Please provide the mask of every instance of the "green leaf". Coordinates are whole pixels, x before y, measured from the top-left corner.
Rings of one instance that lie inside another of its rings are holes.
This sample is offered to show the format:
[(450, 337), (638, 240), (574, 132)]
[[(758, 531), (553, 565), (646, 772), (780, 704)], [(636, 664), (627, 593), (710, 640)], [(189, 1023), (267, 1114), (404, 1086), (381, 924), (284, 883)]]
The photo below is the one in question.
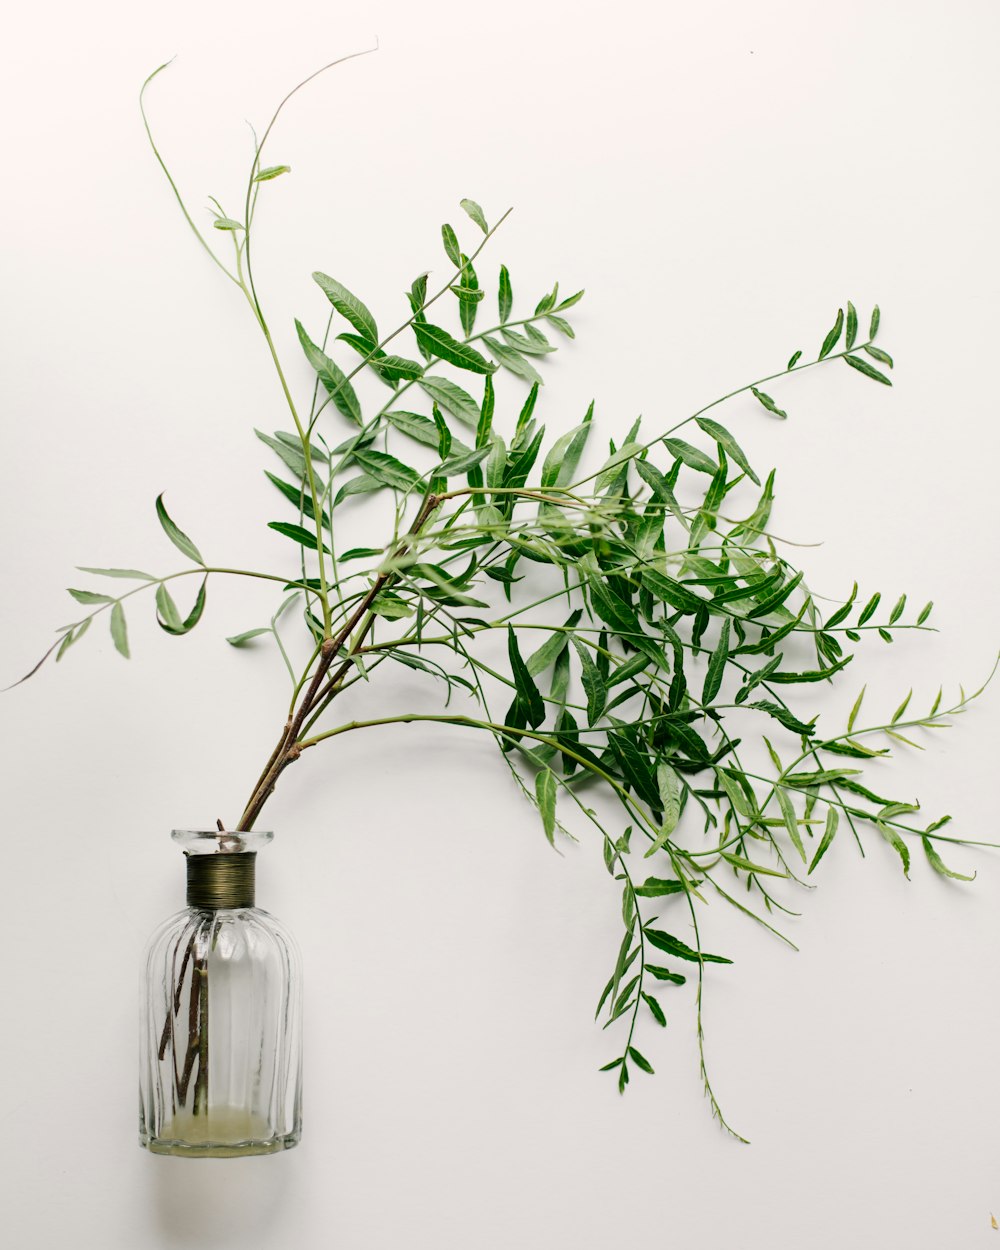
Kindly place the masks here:
[(843, 310), (838, 309), (836, 320), (834, 325), (824, 340), (817, 359), (821, 360), (826, 357), (836, 344), (840, 337), (844, 322), (844, 317)]
[(866, 691), (866, 684), (862, 688), (853, 706), (847, 722), (847, 728), (849, 734), (852, 731), (862, 704)]
[(736, 464), (745, 472), (752, 482), (759, 486), (760, 481), (748, 462), (744, 453), (731, 433), (723, 426), (709, 419), (700, 417), (695, 420), (700, 428), (716, 441)]
[(246, 645), (255, 638), (265, 635), (272, 634), (273, 630), (269, 627), (259, 627), (244, 632), (237, 635), (227, 637), (226, 641), (231, 645), (238, 648)]
[(869, 339), (872, 340), (876, 337), (880, 322), (880, 311), (877, 304), (873, 309), (870, 324), (869, 335)]
[(489, 336), (484, 336), (482, 340), (489, 351), (501, 365), (510, 372), (523, 379), (536, 384), (541, 384), (543, 380), (538, 372), (519, 352)]
[[(115, 569), (78, 566), (79, 570), (92, 574), (101, 576), (148, 581), (156, 581), (155, 576), (133, 569)], [(928, 605), (928, 611), (932, 605)]]
[(673, 879), (665, 879), (650, 877), (645, 880), (641, 886), (635, 887), (635, 894), (641, 897), (659, 897), (686, 892), (683, 882)]
[(665, 438), (661, 440), (670, 453), (690, 468), (714, 476), (719, 465), (702, 451), (684, 440), (675, 438)]
[(567, 337), (571, 339), (575, 338), (575, 333), (571, 325), (563, 318), (553, 313), (547, 313), (546, 320), (563, 334)]
[(867, 622), (874, 614), (878, 606), (881, 599), (881, 594), (877, 591), (865, 605), (858, 618), (857, 624), (860, 626)]
[(622, 1065), (624, 1061), (624, 1057), (620, 1057), (601, 1067), (598, 1071), (610, 1071)]
[(470, 428), (477, 429), (482, 409), (465, 390), (449, 379), (433, 375), (427, 375), (420, 379), (418, 384), (433, 401)]
[(192, 610), (186, 618), (182, 619), (171, 596), (163, 582), (158, 586), (156, 594), (156, 604), (158, 615), (158, 622), (165, 631), (176, 636), (181, 636), (191, 631), (201, 619), (206, 601), (207, 574), (199, 588)]
[[(313, 550), (317, 550), (317, 536), (315, 531), (309, 531), (300, 525), (286, 522), (269, 522), (267, 527), (291, 539), (300, 545)], [(323, 551), (329, 554), (329, 550), (324, 543)]]
[(649, 942), (658, 949), (682, 959), (692, 962), (708, 962), (724, 964), (730, 964), (734, 961), (727, 958), (698, 951), (691, 948), (675, 937), (663, 931), (650, 928), (644, 928), (644, 933)]
[(487, 446), (474, 449), (468, 449), (447, 459), (437, 466), (433, 471), (434, 476), (448, 477), (462, 475), (481, 463), (489, 454), (491, 449)]
[(815, 725), (804, 722), (798, 718), (787, 708), (769, 701), (756, 701), (746, 705), (747, 707), (763, 711), (794, 733), (806, 736), (812, 735), (815, 731)]
[(904, 876), (909, 877), (910, 859), (909, 850), (906, 844), (897, 832), (890, 826), (876, 819), (875, 824), (885, 841), (890, 844), (900, 857), (903, 868)]
[(385, 484), (381, 479), (370, 474), (364, 473), (350, 479), (339, 489), (334, 501), (333, 507), (335, 508), (346, 498), (354, 495), (374, 492), (383, 488)]
[(415, 610), (412, 604), (400, 597), (389, 592), (381, 592), (372, 602), (371, 609), (375, 614), (390, 620), (402, 619), (413, 615)]
[(482, 230), (484, 234), (488, 234), (489, 230), (483, 211), (477, 202), (470, 199), (461, 199), (460, 205), (474, 223)]
[(460, 267), (462, 263), (461, 252), (456, 233), (450, 224), (444, 223), (441, 228), (443, 246), (448, 258), (456, 267)]
[(113, 643), (117, 651), (126, 659), (130, 658), (125, 614), (121, 602), (116, 602), (111, 609), (110, 618), (110, 630)]
[(790, 358), (786, 367), (788, 371), (792, 370), (799, 359), (801, 358), (802, 354), (801, 350), (796, 350)]
[(887, 386), (891, 386), (892, 382), (888, 377), (859, 357), (851, 355), (845, 355), (843, 358), (846, 364), (860, 372), (864, 375)]
[(633, 1046), (628, 1046), (628, 1054), (640, 1069), (649, 1074), (654, 1074), (654, 1069), (645, 1057)]
[(68, 588), (68, 593), (78, 602), (84, 605), (90, 605), (103, 604), (115, 602), (115, 597), (80, 589)]
[(366, 339), (374, 346), (379, 341), (379, 334), (374, 317), (362, 301), (335, 279), (321, 272), (314, 272), (312, 276), (335, 309)]
[(667, 1021), (661, 1006), (651, 995), (643, 991), (641, 997), (646, 1004), (657, 1023), (662, 1027), (666, 1027)]
[(582, 672), (582, 683), (587, 696), (588, 712), (588, 725), (593, 726), (601, 716), (607, 701), (607, 686), (591, 656), (588, 648), (574, 636), (571, 640), (580, 660)]
[(226, 216), (219, 216), (214, 219), (213, 224), (214, 228), (221, 231), (238, 232), (244, 231), (244, 224)]
[(787, 419), (788, 415), (786, 411), (781, 409), (769, 395), (752, 385), (750, 390), (767, 411), (783, 419)]
[(498, 297), (499, 321), (504, 324), (509, 318), (512, 308), (512, 291), (509, 272), (505, 265), (500, 265)]
[(391, 425), (419, 443), (437, 450), (439, 443), (439, 433), (435, 423), (423, 415), (400, 410), (387, 412), (385, 416)]
[(827, 812), (826, 824), (823, 835), (807, 871), (807, 875), (811, 874), (827, 851), (837, 832), (839, 821), (839, 814), (836, 807), (829, 805)]
[[(301, 510), (308, 517), (314, 520), (315, 514), (312, 500), (304, 483), (297, 486), (291, 484), (265, 470), (265, 475), (296, 509)], [(327, 526), (329, 522), (324, 510), (322, 516), (322, 525)]]
[(854, 658), (851, 654), (825, 669), (801, 672), (786, 672), (778, 671), (771, 675), (768, 680), (770, 684), (789, 684), (813, 682), (829, 679), (844, 668)]
[(852, 303), (847, 301), (846, 334), (845, 345), (848, 352), (853, 347), (856, 339), (858, 326), (858, 321), (856, 309)]
[(863, 349), (869, 356), (890, 368), (893, 368), (893, 360), (891, 356), (879, 348), (866, 344)]
[(339, 366), (317, 346), (311, 340), (301, 323), (296, 319), (295, 324), (300, 342), (307, 359), (315, 371), (337, 409), (348, 419), (359, 425), (362, 425), (362, 414), (360, 405), (353, 387)]
[(550, 768), (544, 768), (535, 777), (535, 791), (537, 804), (542, 820), (545, 835), (549, 842), (554, 845), (554, 833), (556, 825), (556, 804), (557, 782), (555, 775)]
[(969, 876), (961, 874), (950, 869), (944, 864), (930, 840), (926, 835), (922, 835), (922, 844), (928, 860), (935, 872), (948, 878), (969, 882), (975, 880), (975, 874)]
[(682, 985), (686, 983), (686, 977), (681, 974), (674, 973), (663, 967), (649, 964), (647, 964), (645, 970), (657, 979), (663, 981), (678, 985)]
[(806, 856), (798, 825), (794, 808), (790, 798), (785, 789), (780, 783), (776, 783), (775, 790), (782, 816), (791, 841), (805, 864)]
[(272, 180), (287, 173), (291, 172), (291, 167), (287, 165), (277, 165), (261, 169), (253, 178), (253, 183), (259, 183)]
[[(927, 620), (933, 608), (933, 601), (929, 601), (921, 611), (917, 618), (916, 625), (922, 625)], [(84, 570), (94, 572), (97, 570)]]
[(430, 323), (414, 323), (412, 327), (420, 345), (426, 352), (459, 368), (478, 374), (488, 374), (494, 372), (496, 367), (472, 347), (453, 338), (446, 330)]
[(763, 875), (787, 879), (789, 874), (781, 871), (758, 864), (742, 856), (722, 850), (722, 858), (734, 868), (750, 874)]
[(676, 771), (664, 760), (656, 765), (656, 792), (664, 815), (656, 836), (644, 854), (644, 858), (649, 858), (665, 845), (676, 828), (680, 817), (680, 805), (681, 783)]
[(729, 655), (730, 621), (727, 617), (723, 623), (719, 641), (710, 658), (703, 689), (701, 701), (703, 705), (710, 705), (718, 694), (721, 686), (726, 665)]
[(393, 456), (383, 452), (369, 449), (355, 453), (355, 459), (368, 474), (390, 487), (403, 491), (422, 490), (426, 489), (426, 485), (417, 471), (401, 462)]
[(187, 535), (178, 528), (169, 516), (163, 503), (163, 494), (156, 498), (156, 511), (162, 527), (170, 540), (180, 552), (193, 561), (204, 566), (204, 560), (197, 548)]
[(508, 625), (508, 654), (517, 695), (529, 724), (535, 729), (545, 718), (545, 707), (544, 702), (521, 656), (516, 636), (512, 627)]

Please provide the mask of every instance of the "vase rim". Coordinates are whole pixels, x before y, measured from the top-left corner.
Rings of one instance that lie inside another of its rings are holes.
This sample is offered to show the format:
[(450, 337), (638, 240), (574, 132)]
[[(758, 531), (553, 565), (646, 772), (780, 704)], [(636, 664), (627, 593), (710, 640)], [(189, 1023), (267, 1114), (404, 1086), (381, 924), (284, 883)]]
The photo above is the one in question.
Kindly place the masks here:
[(186, 855), (237, 854), (255, 853), (273, 840), (274, 832), (257, 830), (245, 831), (173, 829), (170, 837), (181, 846)]

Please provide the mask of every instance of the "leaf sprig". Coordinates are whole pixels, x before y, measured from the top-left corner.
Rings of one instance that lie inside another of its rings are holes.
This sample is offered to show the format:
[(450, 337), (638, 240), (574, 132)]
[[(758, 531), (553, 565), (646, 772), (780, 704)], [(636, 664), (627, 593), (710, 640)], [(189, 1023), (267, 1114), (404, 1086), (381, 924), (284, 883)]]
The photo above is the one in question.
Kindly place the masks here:
[[(157, 498), (160, 526), (191, 567), (159, 577), (131, 569), (86, 568), (93, 576), (137, 583), (117, 596), (89, 588), (69, 591), (90, 612), (62, 630), (52, 649), (58, 659), (106, 612), (115, 648), (128, 657), (125, 604), (152, 590), (158, 623), (171, 635), (187, 635), (202, 619), (209, 579), (233, 575), (275, 581), (281, 599), (270, 621), (228, 638), (239, 649), (273, 638), (293, 689), (278, 741), (250, 792), (236, 829), (250, 829), (287, 767), (325, 740), (380, 726), (430, 721), (492, 736), (515, 784), (539, 812), (543, 836), (554, 845), (577, 820), (593, 827), (621, 896), (622, 938), (596, 1013), (623, 1034), (617, 1054), (606, 1065), (623, 1092), (633, 1071), (654, 1072), (637, 1041), (642, 1026), (666, 1027), (673, 999), (692, 976), (702, 1078), (714, 1114), (729, 1131), (708, 1079), (701, 1011), (707, 967), (732, 962), (702, 947), (698, 915), (714, 894), (790, 944), (771, 918), (789, 909), (776, 892), (813, 874), (845, 826), (861, 849), (885, 844), (908, 876), (917, 845), (934, 873), (971, 881), (944, 863), (939, 844), (975, 845), (942, 832), (951, 817), (925, 821), (917, 802), (883, 795), (886, 758), (965, 710), (983, 689), (914, 715), (909, 693), (893, 712), (862, 723), (863, 689), (843, 728), (822, 726), (822, 706), (800, 702), (817, 684), (843, 681), (860, 645), (930, 628), (931, 602), (914, 614), (904, 593), (886, 610), (881, 593), (858, 590), (828, 611), (769, 528), (776, 474), (758, 475), (733, 433), (708, 413), (736, 395), (752, 394), (769, 415), (786, 420), (797, 387), (791, 376), (839, 359), (867, 379), (891, 386), (892, 357), (876, 342), (881, 318), (876, 306), (861, 342), (857, 309), (848, 300), (811, 361), (796, 350), (785, 368), (740, 387), (648, 439), (637, 422), (596, 467), (584, 464), (595, 428), (593, 404), (575, 427), (550, 440), (538, 417), (546, 361), (574, 332), (569, 315), (584, 293), (562, 294), (558, 282), (533, 303), (520, 304), (506, 264), (487, 283), (481, 254), (499, 228), (472, 199), (460, 203), (474, 232), (441, 226), (448, 276), (433, 289), (426, 271), (410, 283), (402, 323), (385, 336), (368, 305), (334, 276), (314, 273), (327, 320), (321, 333), (319, 305), (295, 325), (313, 398), (298, 406), (253, 283), (250, 249), (256, 197), (289, 169), (260, 164), (277, 112), (254, 151), (241, 218), (215, 203), (213, 225), (231, 241), (230, 266), (208, 246), (153, 145), (189, 224), (213, 259), (242, 290), (266, 341), (293, 428), (256, 435), (275, 458), (265, 474), (281, 496), (282, 515), (267, 524), (296, 550), (294, 573), (210, 565)], [(397, 665), (444, 685), (444, 710), (363, 718), (365, 689), (398, 671)], [(394, 523), (362, 547), (343, 549), (337, 521), (375, 497), (390, 501)], [(191, 574), (200, 579), (194, 605), (183, 616), (167, 584)], [(364, 405), (353, 381), (365, 371), (385, 389), (381, 405)], [(331, 712), (354, 686), (350, 718), (331, 724)], [(597, 814), (600, 796), (618, 805), (614, 826)]]

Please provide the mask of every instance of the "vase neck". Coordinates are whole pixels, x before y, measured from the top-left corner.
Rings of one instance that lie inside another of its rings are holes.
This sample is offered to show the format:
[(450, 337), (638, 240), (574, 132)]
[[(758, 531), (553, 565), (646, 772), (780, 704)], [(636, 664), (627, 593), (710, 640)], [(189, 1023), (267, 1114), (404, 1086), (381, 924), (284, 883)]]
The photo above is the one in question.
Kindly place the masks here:
[(251, 851), (236, 854), (199, 855), (190, 853), (186, 858), (187, 878), (187, 907), (211, 911), (253, 907), (255, 903), (255, 868), (256, 854)]

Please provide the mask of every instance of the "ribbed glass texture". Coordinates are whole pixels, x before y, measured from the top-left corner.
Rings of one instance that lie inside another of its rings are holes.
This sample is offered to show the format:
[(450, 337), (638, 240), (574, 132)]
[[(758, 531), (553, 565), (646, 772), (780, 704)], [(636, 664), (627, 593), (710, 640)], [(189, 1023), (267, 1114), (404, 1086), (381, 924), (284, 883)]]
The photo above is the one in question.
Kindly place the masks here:
[[(231, 1157), (278, 1152), (298, 1144), (301, 1132), (301, 972), (295, 943), (276, 918), (253, 906), (211, 910), (190, 907), (166, 920), (152, 936), (145, 960), (141, 1005), (140, 1143), (154, 1153), (188, 1157)], [(251, 833), (237, 851), (221, 845), (217, 853), (241, 853), (265, 842)], [(187, 853), (206, 853), (205, 845)]]

